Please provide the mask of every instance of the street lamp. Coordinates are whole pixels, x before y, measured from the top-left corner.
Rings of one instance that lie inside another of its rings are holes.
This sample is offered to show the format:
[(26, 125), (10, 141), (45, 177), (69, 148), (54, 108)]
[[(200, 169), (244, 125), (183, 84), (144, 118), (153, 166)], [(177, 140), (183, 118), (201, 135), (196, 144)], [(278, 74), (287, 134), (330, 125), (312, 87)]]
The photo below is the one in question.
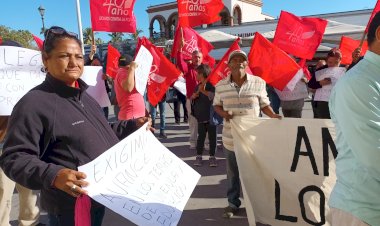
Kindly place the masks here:
[(44, 34), (45, 31), (44, 18), (45, 9), (41, 4), (38, 9), (39, 12), (41, 16), (42, 22), (42, 28), (40, 34)]

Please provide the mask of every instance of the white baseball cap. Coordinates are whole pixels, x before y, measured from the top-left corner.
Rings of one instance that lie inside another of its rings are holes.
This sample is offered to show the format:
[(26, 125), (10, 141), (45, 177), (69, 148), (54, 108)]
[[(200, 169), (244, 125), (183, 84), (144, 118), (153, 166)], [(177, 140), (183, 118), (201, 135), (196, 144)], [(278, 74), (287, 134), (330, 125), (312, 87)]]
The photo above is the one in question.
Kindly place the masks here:
[(245, 52), (241, 50), (235, 50), (231, 52), (228, 58), (228, 64), (232, 58), (233, 57), (237, 55), (240, 55), (244, 57), (247, 62), (248, 60), (248, 58)]

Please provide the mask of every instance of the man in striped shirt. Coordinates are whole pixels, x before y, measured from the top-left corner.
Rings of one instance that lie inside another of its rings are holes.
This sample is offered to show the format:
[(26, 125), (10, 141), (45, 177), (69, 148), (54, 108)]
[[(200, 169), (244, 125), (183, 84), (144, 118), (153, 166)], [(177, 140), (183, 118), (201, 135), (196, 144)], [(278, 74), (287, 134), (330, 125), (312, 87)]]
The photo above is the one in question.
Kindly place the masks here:
[(222, 139), (227, 162), (227, 173), (228, 187), (227, 196), (229, 205), (224, 210), (223, 218), (229, 218), (238, 212), (241, 202), (239, 199), (240, 195), (240, 187), (239, 172), (235, 154), (233, 140), (231, 132), (231, 128), (229, 120), (233, 118), (234, 115), (252, 115), (252, 117), (259, 117), (260, 110), (265, 114), (271, 118), (281, 118), (281, 115), (275, 114), (270, 106), (270, 102), (266, 90), (266, 85), (265, 81), (258, 77), (246, 73), (246, 68), (248, 64), (248, 59), (246, 54), (240, 50), (235, 50), (229, 55), (228, 62), (228, 66), (232, 73), (216, 85), (215, 95), (213, 104), (216, 112), (224, 118), (224, 123)]

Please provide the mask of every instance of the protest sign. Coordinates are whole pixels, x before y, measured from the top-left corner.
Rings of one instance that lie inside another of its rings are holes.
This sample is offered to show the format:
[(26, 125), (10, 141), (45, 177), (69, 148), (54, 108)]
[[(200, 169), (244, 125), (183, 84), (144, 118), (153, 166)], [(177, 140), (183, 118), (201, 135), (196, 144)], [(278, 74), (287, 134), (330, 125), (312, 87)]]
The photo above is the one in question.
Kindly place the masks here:
[(45, 78), (45, 73), (41, 71), (42, 67), (42, 63), (41, 52), (39, 51), (24, 48), (9, 46), (0, 46), (0, 115), (10, 115), (15, 105), (29, 90), (43, 82)]
[(328, 67), (330, 68), (323, 69), (316, 72), (316, 81), (320, 81), (326, 78), (330, 78), (331, 80), (331, 84), (323, 86), (322, 87), (322, 88), (317, 89), (314, 97), (314, 101), (329, 101), (329, 99), (332, 89), (335, 85), (339, 78), (340, 78), (345, 74), (346, 70), (346, 68), (342, 67)]
[(135, 83), (136, 89), (140, 94), (144, 96), (146, 87), (150, 72), (152, 66), (153, 58), (152, 54), (143, 46), (141, 46), (136, 56), (135, 61), (137, 62), (138, 66), (135, 70)]
[(330, 225), (328, 200), (336, 180), (335, 171), (335, 160), (337, 152), (334, 142), (335, 136), (334, 126), (331, 120), (311, 119), (256, 119), (245, 116), (236, 116), (231, 120), (231, 124), (235, 153), (239, 167), (240, 177), (243, 187), (245, 203), (249, 203), (247, 210), (250, 225), (254, 225), (254, 221), (265, 224), (286, 226), (305, 225)]
[(182, 76), (174, 83), (173, 87), (175, 88), (181, 93), (185, 96), (186, 96), (186, 82), (185, 80)]
[(89, 86), (86, 91), (89, 95), (95, 99), (101, 107), (107, 107), (111, 105), (108, 94), (107, 93), (104, 80), (103, 79), (103, 74), (102, 67), (100, 66), (85, 66), (84, 68), (84, 72), (81, 77), (81, 79), (85, 81)]
[(90, 197), (138, 225), (148, 225), (173, 226), (177, 225), (183, 210), (192, 192), (200, 177), (199, 174), (172, 153), (154, 137), (153, 133), (146, 130), (146, 125), (124, 139), (91, 162), (85, 165), (78, 167), (79, 171), (86, 173), (89, 186), (85, 188), (89, 193)]

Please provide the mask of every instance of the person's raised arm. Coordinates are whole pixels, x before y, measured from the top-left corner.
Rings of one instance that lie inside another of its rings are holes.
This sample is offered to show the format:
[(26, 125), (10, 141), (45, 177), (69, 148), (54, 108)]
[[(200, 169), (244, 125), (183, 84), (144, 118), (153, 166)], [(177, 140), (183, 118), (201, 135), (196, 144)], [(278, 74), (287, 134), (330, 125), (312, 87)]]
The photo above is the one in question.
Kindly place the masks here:
[(135, 70), (138, 66), (138, 64), (134, 61), (133, 60), (129, 66), (128, 65), (128, 70), (126, 79), (121, 82), (121, 84), (124, 90), (131, 93), (135, 86)]

